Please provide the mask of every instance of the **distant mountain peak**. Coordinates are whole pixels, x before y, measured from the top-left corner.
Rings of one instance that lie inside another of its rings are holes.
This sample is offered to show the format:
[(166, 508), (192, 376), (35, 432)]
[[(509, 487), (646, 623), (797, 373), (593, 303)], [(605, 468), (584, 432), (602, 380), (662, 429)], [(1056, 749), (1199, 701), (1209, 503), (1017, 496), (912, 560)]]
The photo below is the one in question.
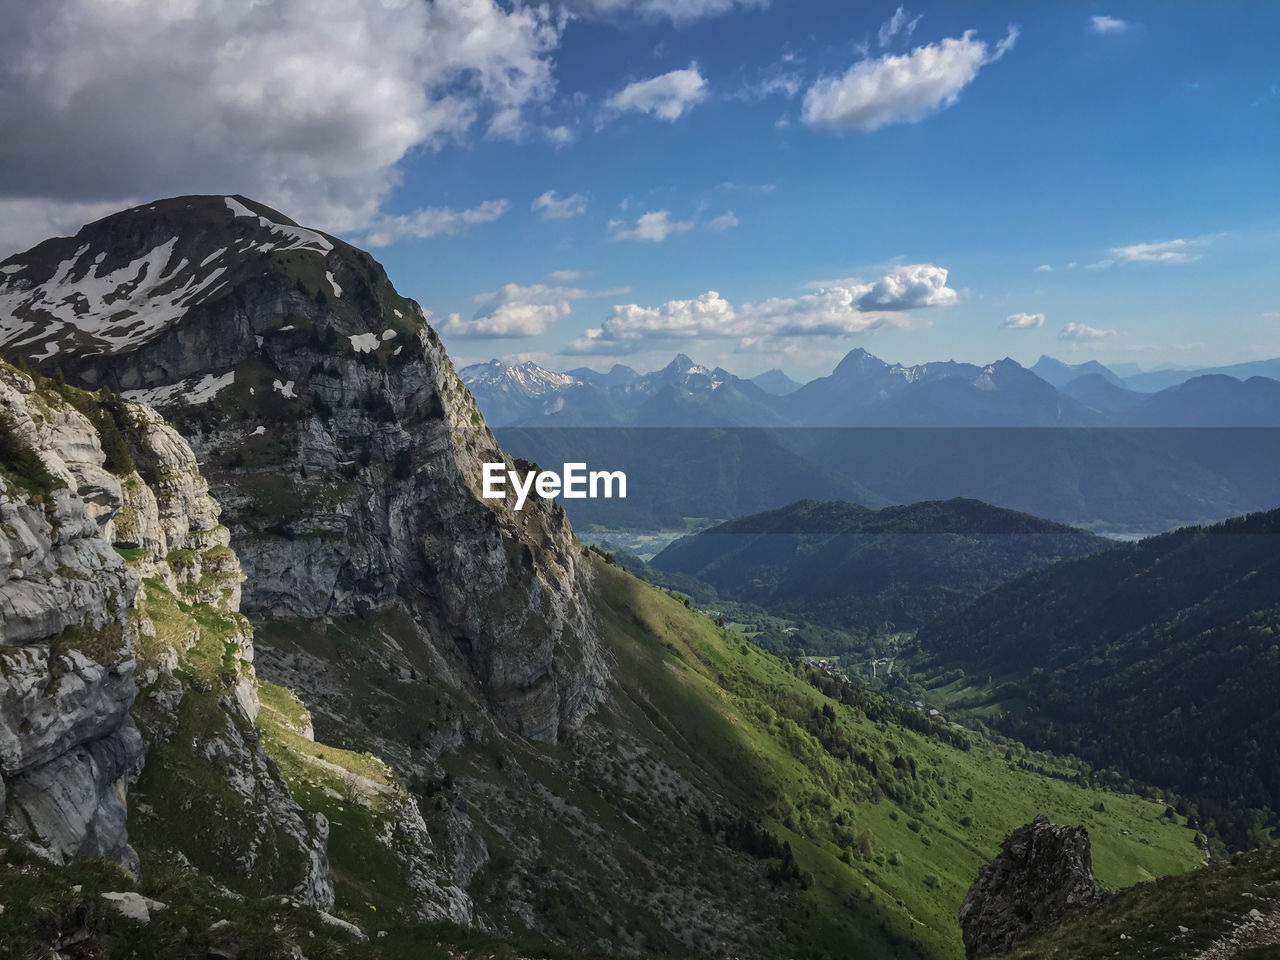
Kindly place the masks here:
[(853, 376), (882, 371), (888, 369), (890, 365), (871, 354), (861, 346), (849, 351), (835, 368), (831, 376)]
[(792, 379), (779, 368), (774, 368), (751, 378), (751, 382), (767, 393), (776, 396), (787, 396), (799, 389), (803, 385)]

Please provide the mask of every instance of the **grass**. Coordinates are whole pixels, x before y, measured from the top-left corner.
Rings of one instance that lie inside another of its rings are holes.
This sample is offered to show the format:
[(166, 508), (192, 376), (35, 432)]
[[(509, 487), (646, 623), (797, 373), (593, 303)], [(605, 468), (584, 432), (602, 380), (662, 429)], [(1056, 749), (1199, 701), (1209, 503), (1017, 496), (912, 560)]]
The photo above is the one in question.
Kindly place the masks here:
[[(1280, 904), (1280, 848), (1270, 847), (1231, 857), (1195, 871), (1124, 890), (1098, 909), (1069, 921), (1051, 933), (1021, 945), (1008, 955), (1019, 960), (1084, 960), (1121, 955), (1132, 960), (1174, 960), (1194, 956), (1247, 921), (1251, 909), (1270, 915)], [(1254, 952), (1233, 955), (1259, 960), (1278, 956), (1277, 947), (1262, 945)]]
[[(808, 895), (820, 919), (810, 936), (833, 952), (868, 935), (861, 927), (878, 912), (887, 937), (907, 936), (948, 957), (960, 954), (955, 913), (980, 864), (994, 855), (1005, 832), (1043, 812), (1056, 822), (1085, 823), (1094, 838), (1094, 864), (1101, 883), (1114, 887), (1189, 869), (1199, 861), (1193, 831), (1163, 818), (1163, 804), (1091, 789), (1022, 769), (1004, 758), (1005, 747), (971, 735), (968, 751), (908, 729), (885, 725), (822, 695), (790, 664), (747, 643), (663, 593), (647, 587), (613, 567), (595, 563), (607, 636), (611, 638), (623, 690), (662, 734), (722, 790), (791, 840), (802, 868), (814, 875)], [(849, 764), (837, 762), (791, 719), (830, 704), (841, 730), (886, 764), (909, 755), (915, 762), (911, 800), (905, 804), (868, 794)], [(869, 830), (876, 853), (846, 864), (840, 838)], [(854, 829), (836, 830), (841, 817)], [(861, 916), (850, 908), (851, 900), (862, 905)], [(867, 949), (885, 949), (871, 938)], [(1104, 812), (1092, 809), (1103, 798)]]

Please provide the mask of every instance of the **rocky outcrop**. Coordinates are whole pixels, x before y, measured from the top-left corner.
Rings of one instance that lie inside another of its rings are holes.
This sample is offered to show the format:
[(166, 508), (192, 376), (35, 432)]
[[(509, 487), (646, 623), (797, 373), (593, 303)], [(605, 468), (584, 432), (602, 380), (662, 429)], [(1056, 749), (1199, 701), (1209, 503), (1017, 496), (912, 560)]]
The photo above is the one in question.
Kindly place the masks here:
[[(23, 836), (56, 863), (92, 856), (112, 857), (137, 871), (141, 863), (128, 838), (128, 787), (146, 770), (147, 744), (168, 751), (177, 742), (193, 764), (212, 770), (237, 798), (236, 818), (251, 824), (235, 853), (243, 872), (253, 872), (262, 846), (289, 851), (295, 874), (287, 888), (306, 902), (325, 908), (334, 902), (325, 849), (328, 824), (306, 820), (259, 744), (252, 722), (258, 709), (251, 631), (238, 611), (242, 573), (190, 447), (152, 408), (103, 398), (24, 374), (0, 362), (0, 707), (0, 806), (5, 831)], [(188, 697), (209, 697), (221, 719), (196, 730), (180, 718), (182, 703)], [(202, 644), (221, 656), (217, 691), (185, 654)], [(104, 436), (116, 443), (113, 463), (104, 451)], [(158, 594), (172, 601), (159, 617)], [(200, 839), (189, 835), (176, 838), (179, 847)]]
[(1094, 905), (1106, 897), (1094, 880), (1088, 831), (1083, 827), (1054, 825), (1041, 813), (1035, 820), (1014, 830), (1002, 841), (1000, 854), (982, 869), (966, 896), (958, 914), (967, 958), (972, 960), (1004, 953), (1026, 938), (1053, 929), (1074, 911)]
[(95, 428), (84, 416), (55, 397), (36, 391), (33, 380), (0, 364), (0, 429), (3, 433), (4, 460), (0, 474), (0, 734), (0, 802), (5, 830), (26, 836), (49, 857), (59, 863), (86, 856), (109, 856), (135, 868), (138, 860), (126, 841), (124, 792), (141, 767), (145, 749), (128, 711), (135, 697), (134, 664), (127, 629), (127, 613), (139, 579), (114, 550), (104, 531), (121, 505), (120, 482), (101, 467), (104, 458)]
[(92, 388), (104, 384), (159, 406), (188, 438), (225, 511), (234, 547), (247, 574), (243, 609), (252, 616), (365, 618), (398, 606), (407, 609), (423, 642), (464, 667), (502, 720), (526, 737), (551, 742), (579, 723), (601, 694), (607, 669), (585, 604), (579, 601), (587, 578), (580, 549), (559, 506), (535, 498), (519, 512), (513, 502), (481, 499), (481, 464), (505, 458), (418, 304), (399, 295), (370, 256), (241, 197), (185, 197), (126, 211), (85, 227), (75, 238), (52, 240), (7, 261), (0, 277), (0, 308), (7, 305), (14, 322), (0, 321), (0, 340), (38, 362), (60, 363), (69, 378)]

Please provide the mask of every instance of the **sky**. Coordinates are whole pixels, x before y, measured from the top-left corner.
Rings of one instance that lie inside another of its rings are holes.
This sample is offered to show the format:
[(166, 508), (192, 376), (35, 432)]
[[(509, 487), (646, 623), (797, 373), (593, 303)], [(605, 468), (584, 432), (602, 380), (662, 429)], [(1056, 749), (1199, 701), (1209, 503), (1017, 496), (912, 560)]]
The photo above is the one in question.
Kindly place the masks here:
[(400, 291), (424, 304), (455, 362), (532, 360), (553, 369), (663, 366), (677, 351), (748, 377), (775, 366), (802, 380), (826, 373), (854, 346), (892, 361), (1038, 359), (1195, 367), (1280, 356), (1280, 5), (1239, 3), (853, 3), (828, 0), (575, 0), (537, 5), (489, 0), (258, 0), (65, 0), (58, 4), (0, 1), (0, 257), (123, 207), (184, 193), (242, 193), (374, 252)]

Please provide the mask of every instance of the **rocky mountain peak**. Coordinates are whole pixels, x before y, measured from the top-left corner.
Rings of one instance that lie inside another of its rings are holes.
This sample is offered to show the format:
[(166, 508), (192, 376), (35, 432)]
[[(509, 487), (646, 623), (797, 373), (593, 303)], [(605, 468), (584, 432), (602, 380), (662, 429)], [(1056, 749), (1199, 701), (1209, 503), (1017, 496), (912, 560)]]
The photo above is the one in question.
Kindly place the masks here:
[(967, 960), (1004, 953), (1021, 940), (1057, 927), (1068, 914), (1105, 898), (1094, 879), (1088, 831), (1082, 826), (1052, 825), (1043, 813), (1030, 822), (1013, 830), (1001, 843), (1001, 853), (981, 869), (958, 911)]
[(475, 677), (502, 717), (527, 736), (551, 741), (582, 717), (602, 688), (604, 667), (580, 592), (585, 583), (580, 548), (560, 507), (539, 499), (517, 512), (514, 502), (482, 499), (482, 463), (506, 460), (418, 303), (398, 294), (372, 256), (244, 197), (180, 197), (129, 210), (88, 225), (73, 238), (49, 240), (1, 265), (0, 344), (86, 388), (105, 386), (156, 406), (182, 431), (219, 501), (247, 577), (242, 604), (248, 614), (291, 618), (366, 617), (401, 608), (426, 644)]

